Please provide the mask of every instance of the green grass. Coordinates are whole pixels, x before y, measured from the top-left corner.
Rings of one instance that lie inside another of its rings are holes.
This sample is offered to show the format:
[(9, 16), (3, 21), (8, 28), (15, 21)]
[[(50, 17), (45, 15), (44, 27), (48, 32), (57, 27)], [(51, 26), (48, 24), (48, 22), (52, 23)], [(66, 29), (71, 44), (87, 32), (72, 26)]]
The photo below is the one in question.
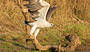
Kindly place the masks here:
[[(8, 37), (6, 38), (5, 36), (7, 35), (2, 35), (2, 37), (0, 37), (0, 52), (4, 51), (4, 52), (30, 52), (31, 51), (30, 48), (28, 48), (27, 46), (25, 46), (26, 44), (25, 44), (25, 41), (23, 42), (23, 39), (20, 39), (21, 37), (16, 40), (13, 40), (12, 36), (8, 35)], [(7, 38), (8, 38), (8, 39)], [(10, 39), (9, 39), (10, 38)], [(34, 51), (35, 52), (35, 51)]]
[[(90, 32), (89, 29), (90, 31), (90, 26), (89, 25), (81, 24), (83, 23), (79, 24), (74, 24), (66, 25), (65, 28), (62, 33), (62, 37), (59, 37), (58, 35), (58, 31), (57, 30), (49, 29), (48, 30), (46, 34), (47, 35), (42, 35), (39, 40), (42, 45), (53, 44), (58, 44), (59, 43), (59, 39), (60, 41), (64, 40), (66, 41), (63, 43), (61, 43), (64, 47), (66, 44), (64, 43), (66, 42), (68, 41), (64, 39), (64, 36), (70, 34), (74, 35), (78, 35), (80, 38), (82, 43), (85, 44), (84, 38), (85, 39), (89, 38), (90, 33), (89, 35)], [(18, 33), (16, 34), (12, 32), (12, 33), (5, 35), (1, 35), (0, 38), (0, 43), (1, 41), (0, 46), (0, 51), (4, 50), (3, 51), (5, 50), (7, 52), (7, 51), (12, 52), (12, 51), (21, 52), (29, 52), (32, 50), (28, 49), (28, 47), (25, 43), (25, 39), (27, 38), (27, 34), (23, 33)], [(33, 52), (41, 52), (39, 51), (34, 51), (36, 50), (32, 51)], [(47, 51), (47, 52), (51, 52), (49, 51), (51, 50)], [(46, 30), (45, 28), (44, 30)], [(42, 37), (42, 41), (41, 39)]]
[[(66, 35), (70, 34), (74, 35), (78, 35), (79, 36), (82, 43), (84, 44), (87, 43), (83, 40), (90, 39), (90, 25), (79, 23), (77, 23), (79, 22), (73, 19), (76, 16), (76, 17), (86, 21), (89, 23), (90, 19), (89, 10), (87, 5), (84, 9), (84, 5), (85, 6), (84, 4), (86, 4), (88, 5), (88, 2), (84, 3), (83, 3), (83, 1), (79, 3), (75, 4), (75, 1), (77, 1), (77, 0), (74, 1), (72, 0), (47, 0), (53, 7), (54, 5), (53, 6), (54, 1), (56, 1), (56, 3), (58, 7), (55, 14), (54, 15), (50, 22), (54, 23), (56, 25), (52, 28), (41, 29), (41, 30), (37, 38), (39, 41), (41, 45), (47, 45), (51, 44), (49, 45), (55, 44), (55, 45), (59, 43), (60, 40), (60, 43), (64, 46), (67, 44), (62, 42), (64, 39), (65, 41), (63, 42), (67, 42), (68, 41), (64, 38), (65, 36)], [(0, 52), (31, 52), (30, 48), (29, 50), (28, 47), (25, 42), (25, 40), (28, 36), (25, 32), (25, 25), (22, 24), (22, 23), (24, 20), (23, 14), (22, 14), (20, 9), (13, 0), (0, 0)], [(32, 50), (32, 52), (39, 52), (41, 51)], [(29, 48), (30, 46), (33, 47), (31, 42), (30, 41)], [(51, 50), (47, 50), (46, 52), (52, 52)], [(83, 4), (81, 5), (80, 5), (82, 2)], [(75, 10), (74, 8), (76, 8), (76, 10)], [(74, 2), (73, 4), (72, 1)], [(78, 7), (77, 9), (76, 6)], [(86, 9), (87, 7), (87, 11)], [(76, 13), (74, 12), (76, 11)], [(74, 14), (75, 16), (73, 16)]]
[[(0, 52), (4, 51), (3, 52), (41, 52), (39, 50), (35, 50), (35, 48), (34, 48), (33, 44), (29, 42), (29, 44), (28, 45), (26, 44), (25, 40), (27, 36), (25, 33), (18, 33), (18, 34), (16, 34), (15, 36), (13, 36), (14, 33), (13, 34), (12, 33), (7, 35), (2, 35), (0, 36)], [(45, 45), (48, 44), (47, 42), (41, 42), (42, 45)], [(48, 50), (46, 52), (50, 52), (51, 50)], [(31, 48), (29, 48), (31, 46)], [(29, 46), (29, 47), (28, 46)]]
[(81, 24), (76, 24), (68, 25), (66, 26), (64, 32), (63, 30), (63, 35), (68, 35), (69, 34), (74, 35), (78, 35), (79, 36), (82, 43), (85, 43), (85, 41), (83, 40), (90, 39), (90, 35), (89, 37), (90, 33), (90, 25), (88, 25), (80, 23)]

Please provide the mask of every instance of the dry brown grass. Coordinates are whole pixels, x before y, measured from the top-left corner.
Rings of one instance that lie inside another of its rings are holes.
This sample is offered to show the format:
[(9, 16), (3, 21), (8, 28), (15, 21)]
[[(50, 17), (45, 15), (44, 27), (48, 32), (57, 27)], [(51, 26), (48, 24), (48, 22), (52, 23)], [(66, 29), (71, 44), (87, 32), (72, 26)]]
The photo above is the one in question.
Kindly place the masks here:
[[(64, 26), (71, 23), (77, 23), (77, 19), (79, 19), (85, 21), (89, 23), (90, 22), (89, 18), (90, 20), (89, 14), (90, 16), (90, 9), (89, 4), (90, 6), (89, 2), (90, 2), (89, 0), (48, 0), (50, 1), (46, 0), (47, 1), (52, 5), (50, 6), (55, 6), (56, 4), (58, 8), (54, 16), (54, 17), (51, 22), (52, 22), (57, 25), (53, 28), (60, 30), (58, 29), (63, 29)], [(25, 26), (21, 24), (24, 20), (24, 18), (21, 12), (19, 7), (18, 7), (14, 1), (10, 0), (0, 0), (0, 4), (1, 2), (0, 7), (0, 20), (1, 18), (0, 23), (1, 21), (0, 26), (2, 29), (2, 31), (3, 29), (5, 33), (5, 29), (7, 31), (17, 31), (17, 30), (22, 32), (24, 27)], [(17, 1), (19, 0), (15, 0)]]
[[(14, 2), (10, 0), (11, 1), (7, 0), (1, 0), (1, 2), (0, 7), (1, 5), (0, 10), (0, 25), (1, 29), (0, 30), (3, 30), (3, 32), (7, 32), (5, 31), (10, 32), (16, 32), (23, 31), (23, 29), (21, 29), (25, 27), (22, 25), (22, 23), (24, 19), (24, 18), (20, 10), (20, 8), (18, 8), (18, 7)], [(1, 31), (0, 33), (2, 33)], [(17, 31), (18, 30), (20, 31)]]
[[(54, 23), (56, 25), (52, 28), (41, 29), (43, 30), (41, 31), (40, 32), (37, 38), (40, 42), (40, 43), (45, 45), (46, 44), (57, 44), (58, 40), (61, 39), (61, 35), (63, 35), (64, 37), (64, 35), (72, 33), (75, 34), (79, 35), (82, 39), (85, 39), (90, 38), (90, 15), (89, 17), (90, 13), (90, 0), (45, 0), (50, 3), (51, 6), (57, 6), (57, 9), (50, 22)], [(20, 9), (17, 5), (17, 2), (14, 2), (19, 0), (1, 0), (0, 1), (0, 35), (3, 34), (5, 34), (5, 37), (3, 38), (7, 37), (6, 39), (7, 41), (7, 39), (12, 41), (12, 39), (16, 39), (18, 43), (19, 42), (22, 42), (24, 45), (26, 36), (25, 31), (26, 33), (25, 29), (25, 25), (21, 23), (24, 21), (24, 17)], [(18, 47), (13, 46), (16, 48), (17, 51)], [(82, 36), (82, 34), (84, 35), (86, 36)], [(6, 43), (10, 44), (7, 42), (6, 42)], [(0, 37), (1, 39), (1, 35)], [(21, 1), (23, 0), (20, 0)], [(6, 36), (7, 35), (9, 36)], [(41, 38), (38, 38), (39, 37)]]

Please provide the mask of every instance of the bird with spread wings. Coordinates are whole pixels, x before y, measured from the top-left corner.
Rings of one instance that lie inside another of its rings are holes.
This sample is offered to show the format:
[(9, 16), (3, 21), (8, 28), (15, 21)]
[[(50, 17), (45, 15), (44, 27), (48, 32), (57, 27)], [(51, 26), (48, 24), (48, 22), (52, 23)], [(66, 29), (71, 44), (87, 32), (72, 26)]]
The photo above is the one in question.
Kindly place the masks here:
[[(29, 0), (29, 5), (26, 6), (29, 8), (29, 11), (31, 15), (32, 19), (36, 20), (34, 21), (36, 22), (28, 23), (28, 24), (28, 25), (32, 26), (30, 30), (30, 35), (34, 35), (35, 39), (36, 38), (40, 30), (40, 28), (51, 27), (55, 26), (53, 25), (55, 24), (49, 23), (48, 19), (49, 21), (50, 15), (51, 14), (52, 14), (55, 8), (56, 10), (56, 7), (54, 7), (50, 9), (50, 4), (48, 3), (44, 0)], [(27, 22), (25, 22), (26, 24), (27, 24)]]

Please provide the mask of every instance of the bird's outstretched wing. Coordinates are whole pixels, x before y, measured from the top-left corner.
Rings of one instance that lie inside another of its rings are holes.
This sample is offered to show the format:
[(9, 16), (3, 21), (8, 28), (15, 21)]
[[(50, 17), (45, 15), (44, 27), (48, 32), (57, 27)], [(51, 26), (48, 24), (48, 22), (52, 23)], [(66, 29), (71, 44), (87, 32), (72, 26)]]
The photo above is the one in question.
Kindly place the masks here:
[(57, 8), (56, 6), (55, 6), (51, 8), (50, 7), (46, 16), (46, 20), (49, 21), (50, 21), (50, 20), (52, 16), (55, 12)]
[(50, 6), (50, 4), (45, 1), (42, 1), (40, 2), (43, 7), (42, 8), (38, 10), (40, 16), (38, 16), (40, 17), (35, 20), (43, 19), (41, 20), (46, 20), (46, 16)]
[(29, 2), (29, 4), (25, 4), (26, 7), (28, 8), (32, 18), (34, 21), (37, 17), (38, 18), (42, 15), (39, 13), (42, 13), (38, 11), (44, 7), (41, 2), (43, 1), (41, 0), (28, 0)]
[(32, 19), (37, 20), (42, 19), (46, 20), (46, 16), (50, 6), (50, 4), (43, 0), (29, 0), (29, 4), (25, 5), (29, 8), (29, 11), (31, 15)]
[(30, 11), (36, 11), (42, 8), (43, 7), (40, 3), (39, 1), (41, 0), (29, 0), (29, 4), (25, 5), (29, 8)]

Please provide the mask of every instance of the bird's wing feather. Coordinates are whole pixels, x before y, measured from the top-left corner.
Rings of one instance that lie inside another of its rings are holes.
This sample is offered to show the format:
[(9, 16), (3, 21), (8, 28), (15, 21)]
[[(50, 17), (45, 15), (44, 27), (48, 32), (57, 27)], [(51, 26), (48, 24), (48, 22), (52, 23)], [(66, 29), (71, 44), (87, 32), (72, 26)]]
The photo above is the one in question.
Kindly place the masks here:
[(35, 11), (41, 9), (43, 7), (40, 3), (39, 0), (29, 0), (29, 5), (26, 6), (28, 7), (30, 11)]
[(46, 18), (47, 21), (50, 21), (51, 16), (55, 13), (57, 7), (53, 6), (55, 7), (49, 8)]
[(40, 16), (38, 16), (40, 17), (35, 20), (37, 20), (41, 19), (46, 20), (46, 16), (50, 6), (50, 4), (46, 2), (42, 2), (42, 6), (43, 5), (45, 6), (43, 7), (39, 10), (38, 11)]
[[(35, 19), (33, 20), (45, 19), (46, 21), (46, 16), (49, 8), (50, 6), (51, 5), (43, 0), (29, 0), (29, 5), (27, 5), (30, 11), (32, 19), (33, 18)], [(37, 17), (38, 17), (38, 18), (37, 19)]]

